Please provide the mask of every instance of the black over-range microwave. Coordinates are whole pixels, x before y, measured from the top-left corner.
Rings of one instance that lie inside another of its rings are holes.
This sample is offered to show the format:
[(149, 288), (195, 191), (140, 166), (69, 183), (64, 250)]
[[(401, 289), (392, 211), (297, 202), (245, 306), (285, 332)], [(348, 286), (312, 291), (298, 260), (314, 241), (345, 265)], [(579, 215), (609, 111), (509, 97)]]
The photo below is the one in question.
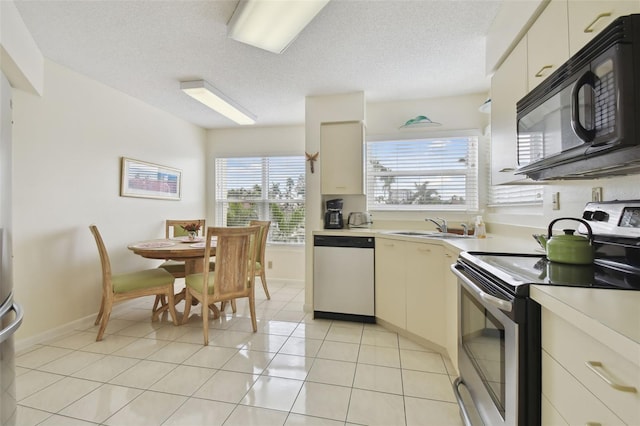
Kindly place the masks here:
[(619, 18), (614, 21), (545, 80), (517, 103), (518, 168), (517, 172), (535, 180), (564, 179), (580, 179), (640, 173), (640, 13)]

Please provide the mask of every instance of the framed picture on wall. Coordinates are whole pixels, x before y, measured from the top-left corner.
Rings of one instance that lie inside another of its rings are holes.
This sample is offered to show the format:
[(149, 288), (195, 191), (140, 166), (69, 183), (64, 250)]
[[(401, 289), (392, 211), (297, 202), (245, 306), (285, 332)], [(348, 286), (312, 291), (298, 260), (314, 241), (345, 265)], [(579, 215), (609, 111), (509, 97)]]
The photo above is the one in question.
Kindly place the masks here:
[(120, 196), (149, 198), (171, 200), (181, 200), (181, 170), (124, 157), (122, 157), (121, 166), (121, 185)]

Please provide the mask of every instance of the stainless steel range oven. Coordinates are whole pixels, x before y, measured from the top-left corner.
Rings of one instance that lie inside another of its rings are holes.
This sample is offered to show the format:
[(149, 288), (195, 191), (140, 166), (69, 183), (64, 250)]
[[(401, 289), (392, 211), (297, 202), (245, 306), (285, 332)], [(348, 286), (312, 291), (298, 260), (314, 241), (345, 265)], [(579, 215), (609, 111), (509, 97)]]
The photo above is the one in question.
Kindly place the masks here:
[[(555, 285), (640, 291), (640, 200), (586, 204), (582, 217), (593, 228), (595, 261), (590, 265), (574, 265), (551, 262), (542, 254), (487, 253), (462, 252), (452, 270), (457, 275), (460, 289), (458, 305), (459, 313), (458, 362), (460, 376), (453, 385), (465, 424), (540, 426), (541, 383), (540, 306), (528, 296), (530, 285)], [(587, 234), (583, 224), (576, 231)]]

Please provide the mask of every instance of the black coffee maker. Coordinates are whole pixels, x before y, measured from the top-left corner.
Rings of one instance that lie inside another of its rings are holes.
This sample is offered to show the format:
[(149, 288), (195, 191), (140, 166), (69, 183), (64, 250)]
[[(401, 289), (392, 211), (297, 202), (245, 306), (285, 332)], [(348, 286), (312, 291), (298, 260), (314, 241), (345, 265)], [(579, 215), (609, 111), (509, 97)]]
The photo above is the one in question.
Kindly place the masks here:
[(324, 229), (341, 229), (344, 227), (342, 210), (343, 206), (343, 199), (334, 199), (326, 201), (326, 209), (324, 217)]

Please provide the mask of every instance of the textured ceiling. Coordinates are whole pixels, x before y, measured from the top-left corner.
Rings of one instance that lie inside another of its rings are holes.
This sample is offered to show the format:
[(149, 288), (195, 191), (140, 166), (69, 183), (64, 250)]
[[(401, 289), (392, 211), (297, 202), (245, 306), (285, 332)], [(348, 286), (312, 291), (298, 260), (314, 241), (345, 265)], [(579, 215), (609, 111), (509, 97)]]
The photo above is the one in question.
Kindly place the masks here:
[(489, 80), (485, 75), (485, 36), (502, 0), (394, 0), (332, 0), (282, 55), (277, 55), (226, 38), (226, 23), (234, 11), (237, 0), (191, 1), (112, 0), (52, 1), (15, 0), (15, 4), (44, 56), (51, 60), (204, 128), (236, 127), (234, 123), (203, 106), (179, 90), (179, 81), (204, 79), (258, 117), (257, 125), (264, 126), (304, 123), (305, 96), (364, 91), (367, 101), (394, 101), (485, 92), (489, 90)]

